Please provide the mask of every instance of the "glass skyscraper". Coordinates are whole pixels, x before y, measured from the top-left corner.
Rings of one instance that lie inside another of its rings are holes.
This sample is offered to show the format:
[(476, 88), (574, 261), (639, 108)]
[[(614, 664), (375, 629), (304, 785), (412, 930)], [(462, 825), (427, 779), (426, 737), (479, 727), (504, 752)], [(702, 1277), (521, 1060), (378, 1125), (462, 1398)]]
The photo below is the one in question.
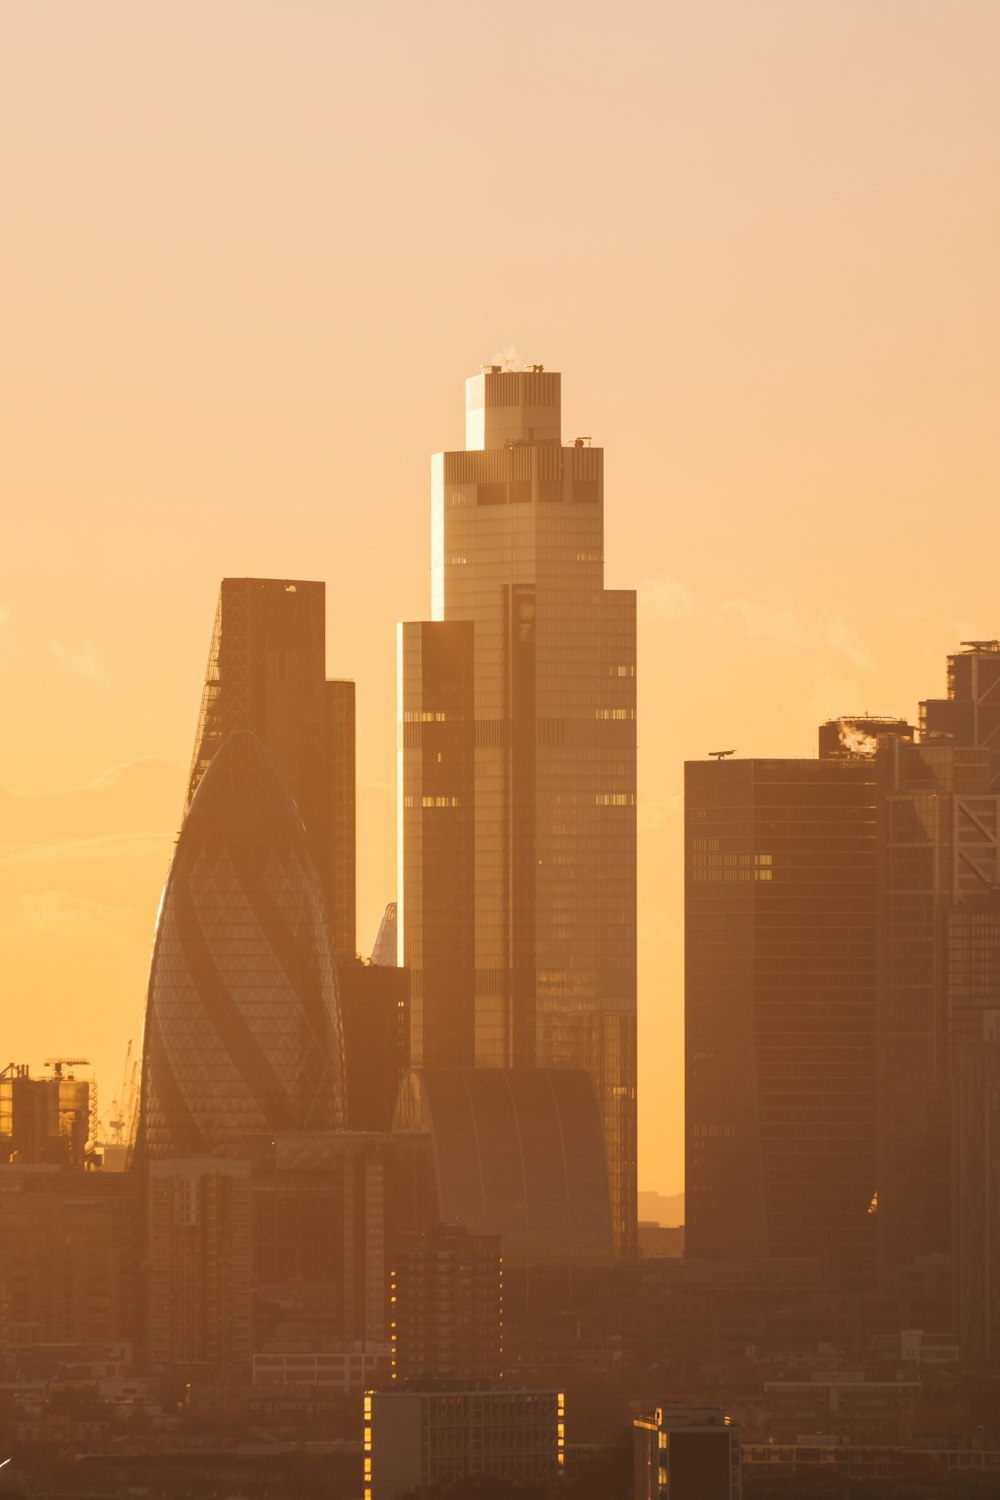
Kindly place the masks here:
[(876, 771), (872, 754), (846, 754), (817, 759), (711, 760), (686, 765), (686, 1254), (707, 1260), (824, 1258), (841, 1287), (870, 1291), (875, 1279), (876, 1100)]
[(1000, 641), (975, 641), (948, 657), (946, 697), (920, 703), (920, 743), (879, 745), (879, 888), (879, 1256), (882, 1290), (893, 1295), (914, 1286), (910, 1316), (931, 1327), (951, 1317), (948, 1286), (927, 1282), (926, 1270), (952, 1250), (954, 1152), (961, 1146), (952, 1140), (957, 1049), (981, 1037), (983, 1013), (994, 1006), (1000, 974), (1000, 923), (996, 920), (1000, 882)]
[(145, 1158), (240, 1155), (247, 1135), (278, 1130), (334, 1130), (343, 1125), (345, 1098), (343, 1047), (335, 974), (320, 885), (297, 810), (267, 751), (255, 734), (230, 734), (211, 760), (182, 827), (161, 902), (150, 969), (143, 1045), (139, 1153)]
[(615, 1242), (619, 1255), (631, 1255), (635, 1240), (636, 778), (636, 669), (635, 594), (603, 587), (603, 452), (584, 439), (562, 444), (559, 375), (535, 366), (515, 372), (490, 365), (466, 383), (466, 448), (432, 459), (432, 621), (400, 625), (398, 686), (400, 878), (399, 959), (411, 970), (411, 1058), (422, 1067), (584, 1068), (596, 1086), (607, 1151)]
[(311, 854), (322, 884), (335, 951), (339, 959), (355, 958), (355, 690), (353, 682), (325, 679), (325, 583), (313, 581), (263, 578), (225, 578), (221, 583), (188, 789), (188, 806), (215, 752), (230, 733), (250, 729), (268, 749), (305, 823)]

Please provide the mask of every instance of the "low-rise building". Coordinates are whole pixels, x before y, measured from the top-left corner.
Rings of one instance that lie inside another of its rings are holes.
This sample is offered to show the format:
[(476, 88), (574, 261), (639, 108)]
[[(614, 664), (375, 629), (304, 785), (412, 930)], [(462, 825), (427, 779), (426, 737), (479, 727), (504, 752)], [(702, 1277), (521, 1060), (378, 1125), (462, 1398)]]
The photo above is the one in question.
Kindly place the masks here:
[(452, 1483), (469, 1475), (480, 1474), (503, 1480), (536, 1481), (557, 1475), (564, 1461), (564, 1395), (554, 1390), (516, 1390), (486, 1381), (463, 1382), (442, 1380), (418, 1382), (366, 1394), (364, 1410), (364, 1500), (392, 1500), (422, 1486)]
[(651, 1413), (637, 1417), (633, 1424), (634, 1462), (633, 1500), (739, 1500), (741, 1493), (741, 1431), (720, 1408), (694, 1408), (677, 1402), (660, 1405)]

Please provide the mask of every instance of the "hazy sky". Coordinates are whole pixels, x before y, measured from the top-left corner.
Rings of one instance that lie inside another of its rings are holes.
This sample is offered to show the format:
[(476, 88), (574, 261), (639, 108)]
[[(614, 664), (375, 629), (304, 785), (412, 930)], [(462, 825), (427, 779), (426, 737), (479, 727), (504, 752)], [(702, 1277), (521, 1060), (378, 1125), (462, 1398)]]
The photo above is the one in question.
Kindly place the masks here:
[(997, 540), (1000, 307), (1000, 5), (994, 0), (664, 0), (649, 3), (269, 0), (0, 0), (0, 702), (0, 1054), (21, 1061), (56, 1053), (92, 1057), (109, 1109), (129, 1036), (138, 1044), (151, 929), (180, 810), (219, 578), (224, 574), (326, 578), (330, 674), (356, 677), (359, 709), (359, 945), (367, 951), (394, 883), (394, 621), (429, 614), (429, 452), (463, 445), (463, 379), (505, 348), (563, 372), (566, 437), (585, 432), (606, 449), (607, 585), (640, 589), (640, 1185), (674, 1192), (682, 1183), (681, 762), (723, 745), (747, 754), (812, 754), (817, 720), (839, 711), (913, 712), (917, 698), (942, 692), (945, 653), (963, 637), (1000, 635)]

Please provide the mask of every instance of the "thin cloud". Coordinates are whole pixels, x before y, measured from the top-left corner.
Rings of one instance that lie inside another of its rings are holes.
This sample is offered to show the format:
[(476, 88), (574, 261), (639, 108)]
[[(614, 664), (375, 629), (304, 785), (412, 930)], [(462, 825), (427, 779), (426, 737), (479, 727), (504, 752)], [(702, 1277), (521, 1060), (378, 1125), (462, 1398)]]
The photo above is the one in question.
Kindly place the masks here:
[(89, 860), (157, 856), (167, 857), (171, 851), (172, 835), (160, 833), (130, 833), (89, 838), (52, 840), (36, 843), (20, 843), (0, 844), (0, 866), (44, 864), (50, 862), (76, 862)]
[(20, 927), (33, 937), (62, 942), (70, 941), (104, 946), (111, 935), (118, 932), (123, 922), (127, 922), (134, 915), (131, 908), (111, 905), (88, 896), (77, 895), (60, 889), (50, 889), (35, 893), (25, 893), (17, 899), (14, 909), (14, 927)]
[(814, 622), (805, 621), (792, 610), (742, 597), (731, 598), (713, 606), (706, 605), (687, 584), (669, 577), (644, 579), (638, 586), (640, 606), (647, 619), (671, 622), (689, 621), (703, 628), (717, 631), (736, 630), (750, 640), (767, 642), (797, 652), (823, 650), (847, 657), (859, 671), (873, 672), (876, 664), (860, 638), (841, 615), (824, 610)]
[(638, 827), (645, 832), (656, 832), (679, 816), (683, 809), (683, 797), (679, 789), (658, 798), (647, 801), (640, 800), (637, 811)]
[(60, 666), (69, 673), (106, 689), (110, 687), (110, 677), (106, 669), (99, 659), (93, 642), (88, 639), (82, 641), (77, 648), (70, 647), (61, 642), (54, 640), (50, 642), (51, 648)]

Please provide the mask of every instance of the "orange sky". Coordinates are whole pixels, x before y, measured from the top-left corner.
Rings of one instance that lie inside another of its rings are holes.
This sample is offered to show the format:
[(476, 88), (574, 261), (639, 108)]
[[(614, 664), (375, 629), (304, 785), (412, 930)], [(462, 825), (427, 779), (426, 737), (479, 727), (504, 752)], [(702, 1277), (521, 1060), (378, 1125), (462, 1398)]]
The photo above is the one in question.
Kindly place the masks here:
[(918, 697), (943, 691), (943, 655), (963, 637), (1000, 635), (996, 560), (1000, 319), (1000, 5), (992, 0), (661, 0), (621, 4), (367, 0), (211, 0), (6, 0), (0, 7), (0, 424), (0, 702), (0, 958), (3, 1062), (60, 1053), (93, 1057), (109, 1107), (130, 1035), (138, 1040), (151, 927), (179, 815), (219, 577), (228, 572), (327, 579), (330, 673), (357, 678), (359, 713), (359, 940), (366, 950), (394, 884), (394, 620), (429, 614), (429, 452), (463, 445), (463, 378), (506, 347), (564, 372), (565, 434), (588, 433), (607, 450), (607, 584), (640, 589), (640, 1185), (672, 1192), (682, 1181), (680, 794), (682, 760), (725, 745), (747, 754), (812, 754), (817, 718), (857, 710), (912, 713)]

